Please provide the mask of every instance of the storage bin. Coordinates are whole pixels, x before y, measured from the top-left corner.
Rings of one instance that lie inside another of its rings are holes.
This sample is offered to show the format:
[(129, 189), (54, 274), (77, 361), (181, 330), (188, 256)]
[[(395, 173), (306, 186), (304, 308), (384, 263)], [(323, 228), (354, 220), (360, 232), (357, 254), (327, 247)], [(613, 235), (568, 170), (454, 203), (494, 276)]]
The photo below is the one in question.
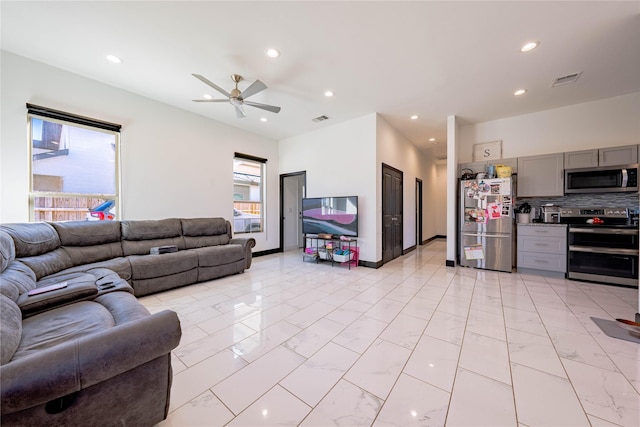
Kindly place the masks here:
[(496, 174), (497, 178), (508, 178), (512, 176), (512, 167), (510, 166), (501, 165), (497, 165), (495, 166)]

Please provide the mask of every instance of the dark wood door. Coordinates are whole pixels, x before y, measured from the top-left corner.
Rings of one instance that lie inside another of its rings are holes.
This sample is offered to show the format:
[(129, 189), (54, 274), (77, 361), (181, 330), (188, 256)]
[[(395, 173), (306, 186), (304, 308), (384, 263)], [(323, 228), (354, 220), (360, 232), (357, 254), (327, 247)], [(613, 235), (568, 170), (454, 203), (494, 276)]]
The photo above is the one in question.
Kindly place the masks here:
[(403, 179), (402, 172), (383, 163), (382, 168), (382, 180), (383, 228), (382, 239), (383, 243), (382, 252), (382, 260), (383, 264), (394, 259), (402, 254), (403, 242), (403, 213), (402, 209), (403, 203)]

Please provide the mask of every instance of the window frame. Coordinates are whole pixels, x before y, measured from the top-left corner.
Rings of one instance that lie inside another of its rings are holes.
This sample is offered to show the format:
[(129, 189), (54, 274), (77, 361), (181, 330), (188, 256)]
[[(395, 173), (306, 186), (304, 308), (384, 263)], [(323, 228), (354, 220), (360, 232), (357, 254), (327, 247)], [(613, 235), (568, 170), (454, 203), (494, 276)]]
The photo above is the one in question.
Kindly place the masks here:
[[(232, 193), (233, 203), (232, 228), (233, 234), (245, 234), (264, 233), (266, 230), (266, 178), (267, 171), (266, 169), (267, 159), (262, 158), (246, 154), (236, 152), (233, 157), (234, 165), (232, 169), (233, 177), (233, 185), (234, 187)], [(256, 163), (260, 165), (260, 187), (259, 189), (260, 201), (253, 201), (255, 200), (246, 201), (236, 200), (236, 190), (235, 192), (236, 181), (235, 177), (236, 173), (235, 164), (237, 160)], [(236, 230), (235, 223), (235, 210), (238, 209), (235, 204), (247, 204), (245, 203), (260, 204), (260, 229), (254, 232), (250, 226), (248, 231), (246, 230)]]
[[(116, 219), (121, 219), (122, 211), (120, 160), (121, 129), (120, 125), (76, 115), (31, 104), (27, 104), (27, 122), (29, 173), (29, 198), (28, 202), (29, 218), (31, 222), (36, 221), (36, 198), (44, 197), (49, 198), (92, 198), (115, 201), (115, 209)], [(73, 193), (54, 191), (34, 191), (33, 133), (33, 119), (70, 126), (113, 135), (114, 139), (114, 162), (115, 194), (79, 193)], [(51, 220), (52, 223), (58, 220)]]

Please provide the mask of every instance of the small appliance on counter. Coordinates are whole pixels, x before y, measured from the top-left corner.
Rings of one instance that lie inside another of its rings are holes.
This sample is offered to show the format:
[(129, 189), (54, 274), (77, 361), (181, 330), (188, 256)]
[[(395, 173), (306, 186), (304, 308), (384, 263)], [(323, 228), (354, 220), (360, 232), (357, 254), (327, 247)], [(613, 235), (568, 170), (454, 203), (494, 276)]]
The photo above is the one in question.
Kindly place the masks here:
[(540, 214), (541, 222), (546, 223), (560, 223), (561, 207), (557, 206), (549, 205), (544, 205), (540, 207)]

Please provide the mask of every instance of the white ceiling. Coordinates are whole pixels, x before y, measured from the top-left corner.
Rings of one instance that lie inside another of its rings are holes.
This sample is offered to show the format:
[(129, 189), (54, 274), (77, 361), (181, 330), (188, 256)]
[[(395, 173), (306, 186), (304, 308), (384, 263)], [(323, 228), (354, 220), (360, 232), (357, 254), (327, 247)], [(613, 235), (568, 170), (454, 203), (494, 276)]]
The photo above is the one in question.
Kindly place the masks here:
[[(512, 1), (508, 2), (364, 1), (341, 2), (199, 1), (122, 1), (46, 2), (2, 0), (1, 5), (1, 49), (33, 59), (277, 140), (376, 112), (418, 146), (440, 155), (445, 152), (447, 115), (456, 115), (465, 122), (472, 123), (531, 113), (640, 91), (640, 1)], [(247, 118), (237, 119), (230, 104), (191, 102), (205, 93), (220, 96), (190, 74), (198, 72), (228, 91), (234, 87), (229, 75), (242, 74), (241, 91), (257, 78), (270, 87), (249, 100), (283, 107), (279, 115), (246, 106)], [(551, 88), (554, 78), (583, 71), (578, 83)], [(528, 53), (520, 53), (519, 47), (529, 40), (540, 40), (540, 47)], [(271, 46), (283, 52), (279, 59), (269, 59), (263, 52)], [(125, 61), (117, 66), (105, 61), (105, 54), (118, 55)], [(331, 119), (317, 124), (311, 118), (326, 114)], [(512, 95), (518, 87), (529, 91), (519, 98)], [(336, 93), (331, 99), (322, 95), (329, 88)], [(437, 145), (429, 144), (429, 137), (436, 137)], [(419, 115), (418, 121), (408, 119), (413, 114)]]

